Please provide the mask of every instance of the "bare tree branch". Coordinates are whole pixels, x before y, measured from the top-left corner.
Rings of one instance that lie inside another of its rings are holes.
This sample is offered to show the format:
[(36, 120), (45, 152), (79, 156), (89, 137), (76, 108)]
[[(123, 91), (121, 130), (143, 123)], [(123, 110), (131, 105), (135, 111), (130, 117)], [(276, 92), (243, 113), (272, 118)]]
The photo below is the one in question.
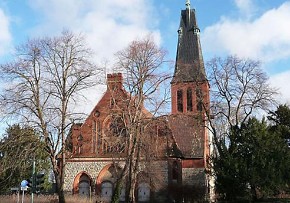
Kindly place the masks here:
[[(19, 118), (24, 122), (30, 124), (43, 137), (46, 144), (45, 148), (49, 154), (54, 173), (57, 180), (60, 202), (64, 202), (63, 189), (63, 179), (64, 156), (65, 140), (77, 112), (72, 109), (72, 105), (77, 102), (77, 97), (80, 91), (86, 89), (95, 85), (97, 81), (95, 77), (98, 69), (91, 61), (91, 51), (85, 46), (84, 39), (81, 35), (76, 35), (65, 30), (59, 37), (30, 40), (25, 44), (17, 48), (16, 53), (15, 60), (8, 64), (1, 65), (1, 79), (5, 82), (6, 86), (1, 97), (1, 105), (5, 105), (6, 115), (14, 118)], [(59, 157), (63, 162), (60, 169), (57, 163)]]

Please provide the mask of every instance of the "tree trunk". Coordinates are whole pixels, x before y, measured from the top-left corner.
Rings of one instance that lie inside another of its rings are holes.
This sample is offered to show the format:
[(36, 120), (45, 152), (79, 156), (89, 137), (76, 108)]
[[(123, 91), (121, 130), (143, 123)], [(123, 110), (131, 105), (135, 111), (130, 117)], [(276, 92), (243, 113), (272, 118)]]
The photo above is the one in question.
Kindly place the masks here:
[(56, 175), (56, 186), (58, 197), (59, 203), (65, 203), (65, 199), (63, 187), (63, 184), (61, 184), (61, 175), (60, 173)]
[(252, 199), (254, 202), (258, 200), (258, 196), (256, 188), (254, 185), (251, 185), (251, 191)]
[(62, 188), (60, 188), (58, 192), (59, 203), (65, 203), (65, 199), (64, 192)]
[(132, 177), (131, 173), (132, 175), (132, 159), (130, 159), (129, 162), (128, 175), (126, 183), (126, 185), (125, 198), (126, 202), (132, 202), (131, 197), (131, 189)]
[[(58, 196), (59, 201), (57, 202), (61, 203), (65, 203), (65, 199), (63, 187), (64, 179), (64, 172), (63, 163), (61, 162), (59, 167), (56, 165), (53, 166), (53, 170), (55, 177), (56, 184), (56, 188)], [(55, 163), (57, 162), (52, 162)]]

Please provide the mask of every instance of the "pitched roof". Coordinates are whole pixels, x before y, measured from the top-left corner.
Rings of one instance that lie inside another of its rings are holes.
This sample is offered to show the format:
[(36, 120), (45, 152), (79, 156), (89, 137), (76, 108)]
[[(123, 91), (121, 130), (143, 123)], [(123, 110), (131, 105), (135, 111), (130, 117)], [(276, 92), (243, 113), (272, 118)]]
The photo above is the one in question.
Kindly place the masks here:
[(178, 40), (176, 60), (174, 76), (173, 75), (172, 83), (185, 82), (193, 82), (206, 81), (206, 77), (201, 47), (199, 33), (200, 31), (197, 25), (196, 17), (194, 9), (187, 8), (186, 10), (182, 10), (181, 12), (180, 27), (178, 31)]
[(198, 119), (200, 118), (189, 115), (185, 115), (182, 114), (178, 115), (171, 115), (168, 117), (169, 127), (170, 129), (177, 148), (178, 148), (180, 152), (182, 157), (187, 158), (199, 158), (203, 157), (204, 153), (204, 135), (203, 128), (200, 124)]

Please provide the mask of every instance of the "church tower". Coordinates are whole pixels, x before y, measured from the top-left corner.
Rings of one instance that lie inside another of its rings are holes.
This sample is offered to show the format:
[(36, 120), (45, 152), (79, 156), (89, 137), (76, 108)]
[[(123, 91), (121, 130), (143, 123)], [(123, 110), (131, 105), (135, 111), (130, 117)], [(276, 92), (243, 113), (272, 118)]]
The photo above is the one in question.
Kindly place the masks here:
[(208, 161), (210, 154), (210, 133), (208, 129), (209, 97), (209, 84), (206, 76), (200, 40), (200, 31), (197, 22), (195, 9), (190, 9), (190, 1), (187, 0), (185, 10), (181, 10), (180, 25), (178, 31), (178, 39), (175, 69), (171, 84), (171, 100), (172, 110), (169, 119), (169, 124), (174, 140), (175, 154), (170, 157), (169, 167), (172, 171), (169, 175), (169, 182), (173, 188), (172, 192), (181, 185), (182, 187), (195, 188), (205, 192), (205, 195), (209, 195), (208, 191), (212, 191), (210, 184), (211, 179), (206, 172), (208, 168)]
[(202, 112), (206, 108), (208, 108), (209, 102), (209, 87), (205, 71), (200, 41), (200, 30), (197, 24), (195, 9), (190, 9), (190, 1), (188, 0), (186, 2), (186, 9), (181, 11), (180, 25), (178, 31), (178, 39), (176, 59), (175, 69), (172, 81), (171, 82), (172, 114), (187, 114), (196, 115)]

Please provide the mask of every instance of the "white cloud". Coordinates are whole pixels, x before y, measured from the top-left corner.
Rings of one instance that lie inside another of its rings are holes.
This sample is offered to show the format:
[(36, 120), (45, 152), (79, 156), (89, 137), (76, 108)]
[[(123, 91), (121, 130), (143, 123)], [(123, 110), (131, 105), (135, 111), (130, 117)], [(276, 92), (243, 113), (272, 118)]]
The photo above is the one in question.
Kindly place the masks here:
[(252, 6), (252, 0), (235, 0), (235, 3), (239, 9), (244, 10), (249, 10)]
[[(238, 20), (234, 20), (227, 17), (222, 17), (220, 21), (213, 25), (206, 28), (203, 35), (203, 44), (206, 51), (212, 51), (218, 54), (233, 54), (242, 57), (259, 59), (265, 62), (273, 61), (290, 57), (290, 31), (289, 27), (290, 17), (290, 1), (287, 1), (279, 7), (269, 10), (258, 18), (251, 20), (238, 18)], [(246, 9), (249, 1), (236, 0), (237, 4)]]
[[(39, 24), (31, 30), (32, 37), (41, 36), (52, 36), (59, 33), (65, 28), (77, 32), (83, 33), (86, 37), (89, 45), (95, 53), (95, 57), (96, 62), (101, 63), (105, 61), (111, 62), (108, 66), (112, 65), (113, 55), (118, 51), (126, 47), (131, 41), (145, 36), (149, 34), (153, 35), (156, 42), (160, 44), (161, 38), (159, 30), (155, 28), (158, 22), (155, 17), (156, 14), (151, 0), (82, 0), (29, 0), (31, 8), (36, 12), (38, 12)], [(84, 94), (87, 98), (83, 105), (79, 105), (76, 110), (82, 112), (89, 113), (100, 98), (102, 94), (105, 90), (107, 86), (100, 86), (86, 91)], [(109, 66), (106, 71), (108, 73), (112, 71)]]
[(12, 39), (11, 34), (9, 30), (9, 20), (8, 16), (6, 16), (4, 12), (0, 7), (0, 30), (1, 28), (0, 35), (0, 55), (4, 55), (7, 51), (9, 47), (10, 49)]
[[(282, 104), (287, 103), (289, 106), (290, 104), (290, 98), (289, 83), (290, 75), (290, 71), (289, 69), (289, 71), (282, 72), (278, 74), (276, 74), (270, 77), (270, 83), (272, 87), (278, 88), (279, 92), (279, 94), (277, 97), (278, 102)], [(290, 69), (290, 66), (289, 68)]]
[(253, 3), (253, 0), (235, 0), (235, 3), (239, 10), (242, 15), (248, 18), (250, 18), (252, 15), (255, 9), (255, 7)]
[(38, 25), (30, 32), (42, 36), (47, 34), (52, 35), (61, 31), (65, 28), (78, 32), (84, 33), (87, 37), (89, 45), (93, 48), (99, 61), (105, 59), (111, 61), (114, 53), (124, 48), (128, 43), (137, 38), (142, 37), (150, 33), (154, 35), (157, 43), (160, 43), (161, 38), (158, 30), (154, 28), (158, 22), (154, 19), (155, 13), (154, 9), (151, 5), (151, 1), (145, 0), (97, 0), (99, 1), (91, 0), (82, 1), (76, 0), (30, 0), (31, 7), (36, 11), (40, 13), (43, 18)]

